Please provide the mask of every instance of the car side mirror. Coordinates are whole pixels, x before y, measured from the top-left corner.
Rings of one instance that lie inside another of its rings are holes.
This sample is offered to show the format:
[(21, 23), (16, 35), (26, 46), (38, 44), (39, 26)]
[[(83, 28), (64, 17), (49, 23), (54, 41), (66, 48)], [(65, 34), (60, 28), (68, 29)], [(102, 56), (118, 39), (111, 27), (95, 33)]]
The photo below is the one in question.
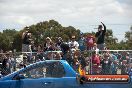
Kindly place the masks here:
[(86, 77), (84, 76), (77, 75), (77, 77), (76, 78), (78, 83), (81, 84), (87, 83), (86, 82)]

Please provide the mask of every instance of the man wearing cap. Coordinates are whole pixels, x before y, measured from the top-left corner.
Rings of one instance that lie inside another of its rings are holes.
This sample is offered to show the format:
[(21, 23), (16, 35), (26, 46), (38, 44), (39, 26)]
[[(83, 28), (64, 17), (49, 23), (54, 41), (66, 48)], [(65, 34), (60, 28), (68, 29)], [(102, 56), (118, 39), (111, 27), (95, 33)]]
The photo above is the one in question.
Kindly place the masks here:
[[(95, 36), (97, 40), (97, 45), (98, 49), (103, 50), (104, 48), (104, 42), (106, 29), (106, 27), (101, 21), (102, 25), (99, 25), (98, 28), (98, 32), (96, 32)], [(103, 29), (104, 26), (104, 31)], [(103, 28), (102, 26), (103, 24)]]

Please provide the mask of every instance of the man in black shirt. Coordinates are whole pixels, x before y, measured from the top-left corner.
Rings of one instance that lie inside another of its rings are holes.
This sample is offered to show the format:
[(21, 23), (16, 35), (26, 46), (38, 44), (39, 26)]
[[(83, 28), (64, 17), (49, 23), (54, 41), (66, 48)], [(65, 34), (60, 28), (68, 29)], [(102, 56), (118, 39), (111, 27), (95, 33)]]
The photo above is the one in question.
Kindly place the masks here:
[[(97, 48), (101, 50), (105, 49), (104, 48), (104, 42), (106, 29), (106, 27), (101, 21), (102, 25), (99, 25), (98, 28), (98, 32), (96, 32), (95, 36), (97, 40), (97, 43), (96, 41), (97, 45)], [(103, 29), (104, 26), (104, 30), (101, 29)], [(102, 26), (103, 24), (103, 27)]]
[(22, 37), (22, 52), (31, 52), (31, 33), (28, 32), (29, 27), (26, 27), (27, 30), (23, 32)]

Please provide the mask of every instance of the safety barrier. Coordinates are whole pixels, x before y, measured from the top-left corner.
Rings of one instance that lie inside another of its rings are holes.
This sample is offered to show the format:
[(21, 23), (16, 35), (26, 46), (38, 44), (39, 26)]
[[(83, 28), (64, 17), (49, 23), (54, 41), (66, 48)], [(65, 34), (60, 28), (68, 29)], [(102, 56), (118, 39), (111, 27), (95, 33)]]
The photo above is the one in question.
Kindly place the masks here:
[(103, 75), (108, 74), (129, 74), (131, 70), (132, 66), (132, 50), (92, 50), (86, 51), (74, 50), (76, 51), (70, 51), (65, 54), (65, 55), (61, 52), (63, 51), (56, 51), (38, 52), (23, 52), (5, 53), (0, 53), (0, 70), (2, 75), (6, 75), (11, 73), (22, 68), (26, 65), (34, 63), (39, 61), (48, 60), (59, 60), (64, 59), (62, 60), (67, 60), (68, 63), (78, 72), (80, 72), (80, 70), (84, 70), (85, 74), (99, 74)]

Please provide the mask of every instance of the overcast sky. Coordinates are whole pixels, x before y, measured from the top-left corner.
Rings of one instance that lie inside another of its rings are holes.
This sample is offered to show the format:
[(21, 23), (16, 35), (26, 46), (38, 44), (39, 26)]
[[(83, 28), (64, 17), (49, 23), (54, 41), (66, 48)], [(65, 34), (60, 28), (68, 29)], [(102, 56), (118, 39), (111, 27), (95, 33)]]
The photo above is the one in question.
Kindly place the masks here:
[(132, 0), (0, 0), (0, 31), (7, 28), (14, 28), (19, 30), (26, 26), (28, 26), (36, 23), (42, 21), (47, 21), (51, 19), (53, 19), (57, 21), (64, 26), (68, 26), (70, 25), (81, 30), (81, 31), (86, 32), (97, 31), (97, 30), (93, 28), (97, 28), (96, 24), (97, 25), (99, 25), (101, 21), (105, 23), (108, 29), (112, 29), (114, 32), (114, 36), (118, 38), (119, 38), (119, 40), (123, 39), (124, 35), (121, 34), (123, 34), (130, 29), (130, 25), (132, 25)]

